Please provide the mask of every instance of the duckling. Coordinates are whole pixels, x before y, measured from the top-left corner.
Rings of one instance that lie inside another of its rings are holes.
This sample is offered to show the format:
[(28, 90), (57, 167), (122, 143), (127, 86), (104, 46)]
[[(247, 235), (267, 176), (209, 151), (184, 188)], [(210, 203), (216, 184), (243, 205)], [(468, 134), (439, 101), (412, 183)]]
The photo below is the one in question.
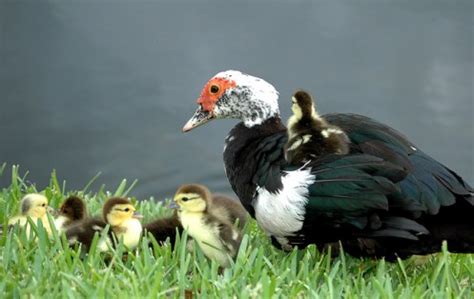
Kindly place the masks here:
[(128, 199), (116, 197), (107, 200), (103, 207), (102, 214), (102, 219), (98, 217), (87, 219), (71, 226), (67, 228), (65, 233), (70, 245), (80, 242), (85, 250), (89, 250), (95, 233), (103, 231), (107, 224), (111, 225), (108, 237), (102, 243), (98, 244), (98, 250), (102, 252), (108, 250), (114, 242), (114, 239), (123, 240), (123, 244), (129, 249), (133, 249), (137, 246), (141, 236), (142, 230), (142, 226), (140, 220), (141, 216), (135, 212), (135, 208)]
[[(224, 221), (230, 222), (232, 224), (237, 224), (237, 228), (243, 229), (247, 221), (247, 216), (248, 214), (239, 201), (221, 194), (212, 194), (207, 187), (197, 184), (192, 184), (196, 189), (200, 189), (202, 194), (207, 198), (207, 203), (211, 206), (215, 216)], [(154, 236), (158, 243), (163, 244), (169, 237), (171, 245), (175, 243), (176, 233), (182, 234), (183, 229), (177, 214), (177, 210), (175, 210), (174, 214), (170, 217), (158, 219), (144, 225), (145, 230)], [(192, 238), (189, 236), (188, 249), (192, 250)]]
[(42, 224), (48, 235), (52, 234), (51, 227), (47, 215), (51, 208), (48, 205), (48, 199), (43, 195), (35, 193), (31, 193), (24, 196), (21, 201), (20, 206), (21, 211), (19, 215), (11, 218), (8, 222), (8, 226), (9, 228), (15, 225), (18, 225), (22, 227), (26, 227), (26, 234), (29, 235), (30, 233), (30, 226), (27, 221), (28, 217), (36, 224), (39, 218)]
[(55, 226), (58, 232), (62, 232), (69, 226), (76, 222), (83, 220), (87, 215), (86, 205), (82, 199), (78, 197), (74, 196), (69, 196), (64, 202), (61, 206), (59, 210), (58, 215), (55, 220)]
[(311, 94), (301, 90), (295, 93), (292, 98), (292, 108), (293, 114), (288, 121), (288, 141), (285, 147), (285, 158), (292, 165), (303, 164), (310, 160), (315, 160), (325, 155), (332, 154), (343, 155), (349, 153), (349, 139), (344, 131), (338, 127), (327, 123), (316, 111)]
[(219, 263), (221, 267), (228, 267), (231, 261), (236, 255), (242, 239), (242, 236), (238, 229), (233, 226), (227, 219), (223, 219), (222, 215), (218, 216), (212, 206), (210, 193), (207, 189), (195, 184), (181, 186), (176, 193), (174, 200), (179, 205), (178, 217), (183, 227), (193, 239), (195, 239), (205, 255), (209, 258), (214, 259)]
[(181, 235), (183, 228), (178, 218), (177, 210), (175, 210), (174, 215), (164, 218), (157, 219), (144, 225), (144, 230), (150, 233), (156, 240), (160, 245), (164, 244), (168, 238), (170, 240), (170, 244), (174, 245), (177, 231)]

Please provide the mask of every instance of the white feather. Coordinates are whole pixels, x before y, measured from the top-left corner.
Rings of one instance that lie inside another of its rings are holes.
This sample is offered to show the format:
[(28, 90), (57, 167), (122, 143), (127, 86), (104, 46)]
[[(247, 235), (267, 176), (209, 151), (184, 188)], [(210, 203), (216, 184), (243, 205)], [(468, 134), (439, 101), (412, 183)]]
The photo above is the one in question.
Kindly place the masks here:
[(69, 219), (66, 217), (62, 215), (60, 215), (54, 220), (54, 224), (58, 233), (60, 233), (64, 231), (65, 229), (65, 224)]
[(287, 172), (286, 176), (282, 177), (283, 188), (276, 193), (272, 193), (263, 188), (258, 189), (258, 194), (253, 203), (255, 210), (256, 219), (260, 226), (269, 234), (278, 237), (282, 237), (292, 235), (302, 228), (305, 214), (305, 207), (307, 202), (308, 190), (308, 186), (314, 183), (316, 177), (311, 174), (311, 168), (306, 169), (300, 168), (298, 170)]
[(321, 133), (323, 137), (327, 138), (332, 134), (343, 134), (344, 132), (336, 128), (328, 128), (323, 130), (322, 129)]

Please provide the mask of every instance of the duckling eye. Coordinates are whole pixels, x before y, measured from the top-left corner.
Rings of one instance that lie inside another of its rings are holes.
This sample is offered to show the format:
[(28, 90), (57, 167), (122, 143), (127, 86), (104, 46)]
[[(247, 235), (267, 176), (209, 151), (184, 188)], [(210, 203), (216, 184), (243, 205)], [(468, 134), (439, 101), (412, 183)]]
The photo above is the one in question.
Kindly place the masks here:
[(188, 197), (184, 197), (180, 199), (183, 201), (187, 201), (190, 199)]
[(213, 94), (215, 94), (219, 91), (219, 87), (216, 85), (212, 85), (210, 88), (210, 92)]
[(129, 212), (131, 210), (129, 208), (125, 208), (124, 210), (125, 212)]
[(45, 207), (47, 205), (44, 203), (43, 202), (42, 207)]

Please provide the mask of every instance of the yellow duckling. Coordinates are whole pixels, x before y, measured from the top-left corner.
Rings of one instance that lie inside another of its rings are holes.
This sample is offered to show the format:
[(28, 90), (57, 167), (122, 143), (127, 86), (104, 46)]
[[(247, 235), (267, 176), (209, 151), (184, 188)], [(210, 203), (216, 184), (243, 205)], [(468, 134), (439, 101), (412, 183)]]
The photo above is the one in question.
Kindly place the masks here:
[(202, 186), (196, 185), (184, 185), (177, 190), (174, 200), (179, 207), (178, 214), (179, 219), (183, 227), (188, 233), (197, 243), (207, 257), (215, 260), (219, 263), (221, 267), (228, 267), (231, 261), (237, 254), (242, 238), (241, 234), (236, 227), (233, 226), (231, 222), (215, 214), (216, 211), (212, 209), (210, 202), (211, 197), (209, 192), (203, 192)]
[[(246, 225), (248, 214), (239, 201), (222, 194), (212, 194), (206, 186), (198, 184), (189, 184), (181, 187), (192, 188), (201, 192), (206, 200), (209, 209), (212, 210), (214, 215), (225, 222), (229, 222), (232, 224), (238, 224), (237, 227), (241, 229)], [(183, 229), (175, 209), (175, 213), (171, 216), (157, 219), (144, 225), (144, 229), (151, 234), (161, 245), (168, 239), (170, 240), (170, 244), (174, 246), (177, 231), (180, 235)], [(191, 236), (188, 240), (188, 249), (192, 250), (192, 239)], [(180, 192), (181, 188), (177, 191)]]
[(102, 215), (102, 219), (97, 217), (84, 220), (67, 228), (65, 233), (70, 245), (77, 243), (81, 243), (83, 247), (87, 250), (89, 249), (96, 232), (102, 232), (108, 223), (110, 226), (109, 234), (105, 241), (97, 245), (100, 251), (107, 251), (114, 243), (114, 239), (121, 240), (126, 247), (131, 250), (137, 246), (141, 236), (142, 230), (142, 226), (140, 221), (141, 215), (135, 212), (135, 207), (128, 199), (116, 197), (107, 200), (103, 207)]
[(43, 195), (35, 193), (31, 193), (24, 196), (21, 201), (20, 206), (21, 211), (19, 215), (11, 218), (8, 222), (8, 226), (18, 225), (22, 227), (26, 227), (26, 234), (29, 235), (30, 233), (30, 226), (27, 219), (30, 218), (36, 224), (39, 219), (41, 221), (43, 226), (49, 235), (53, 234), (48, 219), (47, 214), (50, 208), (48, 205), (48, 199)]

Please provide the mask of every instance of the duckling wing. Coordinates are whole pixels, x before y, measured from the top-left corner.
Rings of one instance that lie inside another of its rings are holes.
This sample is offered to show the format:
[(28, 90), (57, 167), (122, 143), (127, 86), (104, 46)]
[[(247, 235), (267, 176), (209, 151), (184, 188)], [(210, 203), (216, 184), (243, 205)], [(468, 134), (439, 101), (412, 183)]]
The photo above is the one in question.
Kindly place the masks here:
[(74, 224), (68, 227), (65, 232), (66, 237), (68, 240), (70, 245), (77, 243), (81, 243), (84, 247), (89, 248), (92, 243), (95, 233), (101, 233), (107, 225), (102, 219), (98, 218), (91, 218)]
[(226, 249), (231, 257), (235, 257), (236, 253), (237, 253), (241, 243), (242, 239), (240, 232), (229, 223), (220, 223), (218, 227), (219, 231), (219, 237), (220, 241)]
[(213, 194), (212, 206), (213, 214), (218, 218), (223, 221), (227, 221), (234, 225), (237, 221), (238, 223), (237, 228), (243, 228), (247, 222), (247, 218), (248, 214), (240, 202), (229, 197), (221, 194)]

